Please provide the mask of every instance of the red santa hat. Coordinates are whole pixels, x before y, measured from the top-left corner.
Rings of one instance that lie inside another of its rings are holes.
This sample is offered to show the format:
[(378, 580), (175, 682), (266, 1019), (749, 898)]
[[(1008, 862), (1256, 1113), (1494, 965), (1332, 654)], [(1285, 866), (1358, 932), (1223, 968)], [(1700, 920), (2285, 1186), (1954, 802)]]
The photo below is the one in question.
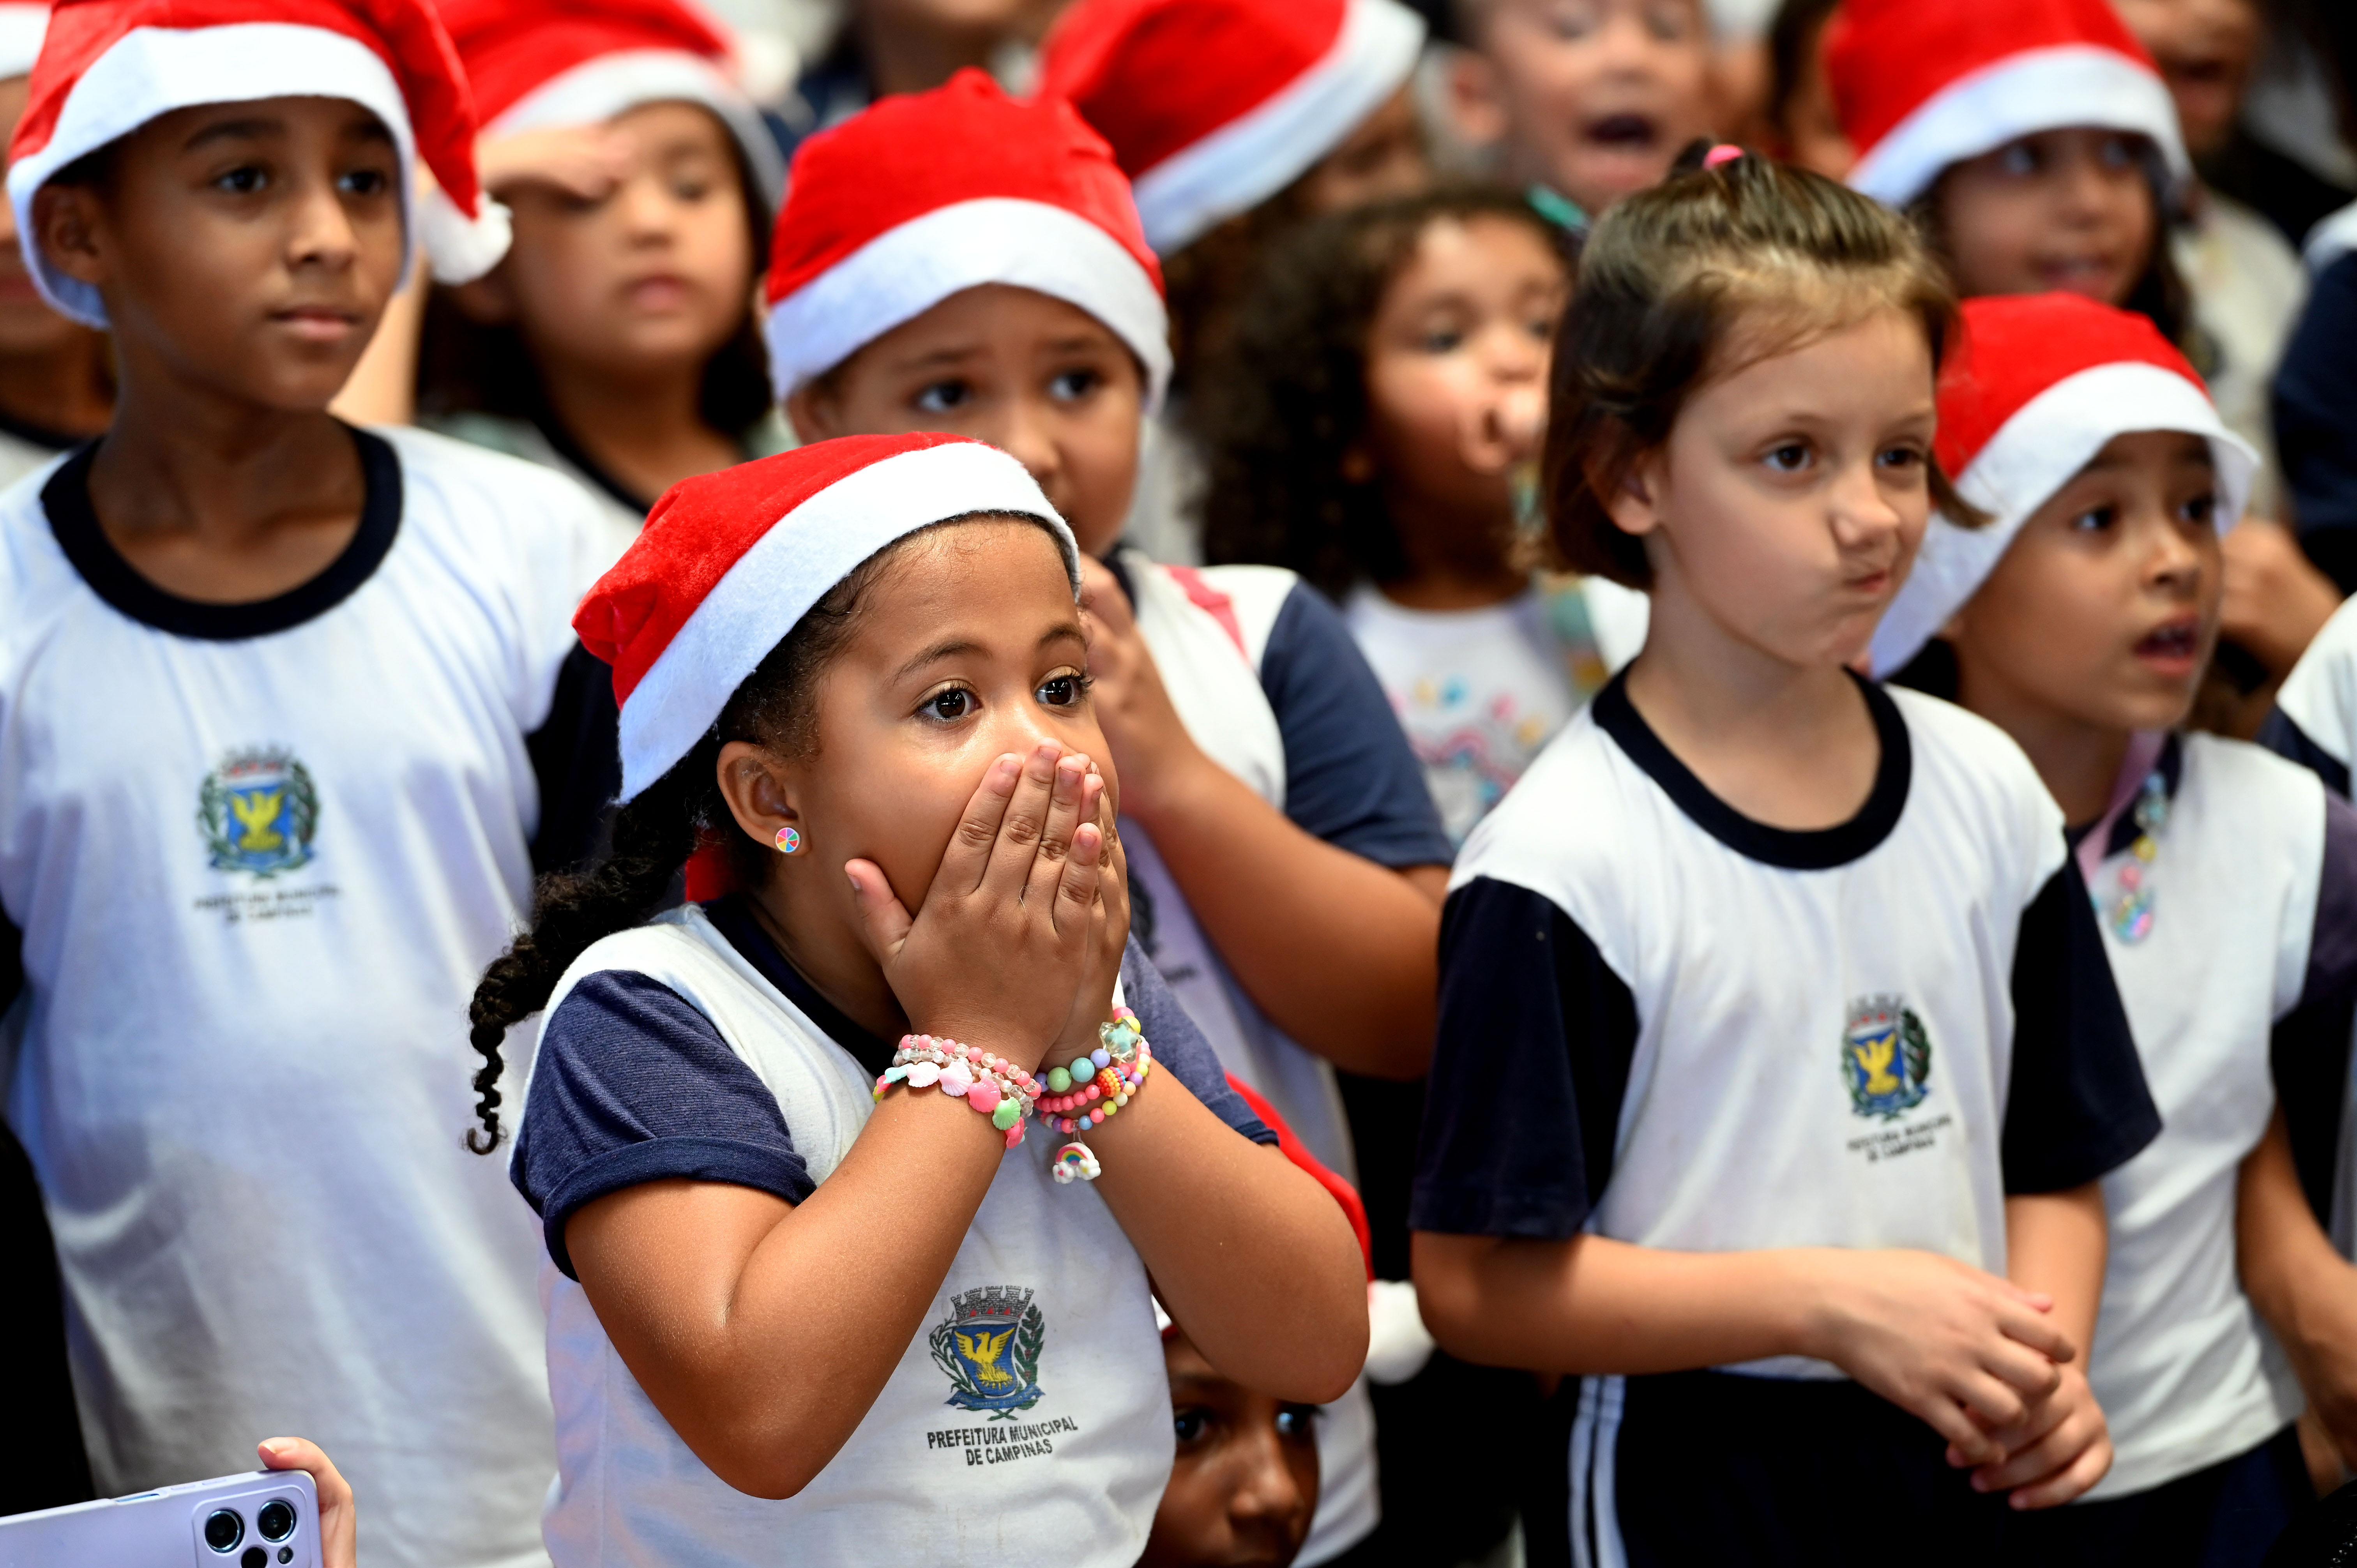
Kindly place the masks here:
[[(356, 102), (385, 124), (398, 147), (406, 231), (425, 250), (436, 276), (452, 283), (478, 276), (497, 263), (509, 243), (508, 213), (480, 192), (472, 158), (476, 123), (470, 91), (448, 36), (428, 0), (59, 0), (31, 77), (28, 102), (9, 151), (8, 187), (29, 269), (45, 297), (62, 313), (95, 327), (107, 325), (97, 291), (50, 269), (35, 239), (30, 207), (39, 187), (66, 166), (167, 113), (199, 105), (292, 96), (331, 97)], [(423, 204), (415, 203), (414, 170), (421, 157), (437, 187)]]
[(1096, 317), (1129, 346), (1146, 371), (1149, 399), (1158, 399), (1171, 366), (1160, 269), (1141, 231), (1128, 185), (1102, 138), (1061, 102), (1017, 102), (980, 71), (966, 70), (932, 92), (892, 97), (805, 142), (794, 159), (791, 187), (772, 240), (766, 329), (773, 382), (780, 401), (876, 338), (962, 290), (993, 283), (1027, 288), (1063, 300)]
[(2147, 317), (2071, 294), (1975, 297), (1964, 303), (1961, 340), (1942, 373), (1936, 455), (1962, 498), (1992, 516), (1986, 526), (1966, 529), (1935, 514), (1910, 575), (1878, 628), (1871, 646), (1873, 669), (1880, 676), (1904, 667), (1977, 590), (2029, 517), (2118, 435), (2148, 431), (2181, 432), (2205, 438), (2211, 447), (2218, 485), (2217, 527), (2231, 529), (2248, 501), (2258, 458), (2251, 447), (2224, 425), (2195, 370)]
[(1426, 32), (1421, 16), (1394, 0), (1079, 0), (1066, 11), (1042, 47), (1040, 93), (1069, 99), (1108, 140), (1134, 187), (1146, 237), (1166, 256), (1286, 188), (1342, 143), (1411, 78)]
[(1905, 206), (1927, 190), (1945, 168), (2038, 132), (2090, 125), (2143, 135), (2158, 147), (2174, 180), (2191, 175), (2172, 99), (2148, 55), (2105, 0), (1844, 0), (1825, 35), (1826, 72), (1844, 131), (1860, 153), (1848, 183), (1893, 206)]
[(49, 6), (45, 4), (0, 4), (0, 78), (12, 78), (29, 74), (40, 52), (48, 17)]
[(783, 183), (783, 156), (754, 102), (736, 81), (736, 42), (722, 24), (683, 0), (540, 0), (527, 6), (511, 0), (443, 0), (442, 14), (468, 75), (486, 134), (496, 135), (543, 128), (595, 124), (647, 103), (681, 101), (704, 106), (726, 124), (773, 210)]
[(852, 436), (825, 441), (685, 481), (665, 492), (630, 547), (584, 598), (573, 623), (585, 646), (611, 667), (619, 718), (623, 801), (634, 798), (675, 766), (711, 728), (737, 688), (821, 597), (867, 558), (910, 532), (973, 512), (1037, 516), (1054, 529), (1077, 595), (1079, 553), (1070, 530), (1018, 461), (987, 444), (944, 434)]

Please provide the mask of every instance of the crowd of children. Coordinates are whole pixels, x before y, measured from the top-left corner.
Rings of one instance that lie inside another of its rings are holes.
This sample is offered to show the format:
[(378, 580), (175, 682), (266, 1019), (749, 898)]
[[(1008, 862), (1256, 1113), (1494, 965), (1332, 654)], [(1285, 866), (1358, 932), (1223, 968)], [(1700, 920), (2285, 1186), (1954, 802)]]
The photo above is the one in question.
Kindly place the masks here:
[(2317, 1502), (2357, 1471), (2357, 611), (2341, 607), (2355, 216), (2319, 223), (2304, 263), (2224, 160), (2264, 40), (2255, 0), (1788, 0), (1761, 35), (1769, 81), (1745, 100), (1702, 0), (1149, 0), (856, 5), (787, 110), (756, 92), (728, 27), (685, 0), (63, 0), (0, 5), (12, 242), (0, 261), (0, 896), (8, 960), (2, 1207), (23, 1344), (0, 1510), (132, 1492), (263, 1463), (313, 1473), (329, 1568), (667, 1563), (2320, 1563), (2355, 1538)]

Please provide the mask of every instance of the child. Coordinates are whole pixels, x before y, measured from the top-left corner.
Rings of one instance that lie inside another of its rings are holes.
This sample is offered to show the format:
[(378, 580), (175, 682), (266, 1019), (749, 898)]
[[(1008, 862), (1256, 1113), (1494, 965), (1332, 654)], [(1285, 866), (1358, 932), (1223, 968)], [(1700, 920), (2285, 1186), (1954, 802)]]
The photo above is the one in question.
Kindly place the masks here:
[[(2299, 1015), (2337, 1018), (2341, 1059), (2357, 973), (2357, 814), (2305, 771), (2244, 743), (2180, 730), (2216, 633), (2222, 599), (2222, 535), (2241, 515), (2256, 460), (2208, 401), (2190, 364), (2142, 317), (2064, 294), (1966, 301), (1963, 338), (1941, 388), (1940, 454), (1965, 499), (1996, 518), (1981, 530), (1934, 520), (1915, 568), (1874, 638), (1877, 671), (1900, 668), (1935, 634), (1953, 645), (1959, 700), (2023, 745), (2077, 834), (2076, 860), (2103, 915), (2106, 949), (2162, 1120), (2162, 1135), (2104, 1179), (2111, 1251), (2088, 1375), (2111, 1432), (2115, 1466), (2078, 1506), (2022, 1520), (2011, 1562), (2257, 1564), (2294, 1513), (2312, 1499), (2292, 1424), (2302, 1404), (2298, 1382), (2267, 1344), (2234, 1268), (2237, 1172), (2254, 1158), (2276, 1106), (2268, 1046), (2300, 1029)], [(2270, 1191), (2322, 1240), (2296, 1184)]]
[[(1534, 579), (1522, 558), (1517, 484), (1526, 489), (1544, 418), (1548, 347), (1568, 284), (1555, 230), (1512, 193), (1450, 190), (1356, 210), (1329, 220), (1294, 244), (1251, 301), (1231, 369), (1204, 403), (1212, 443), (1206, 543), (1211, 559), (1286, 565), (1344, 604), (1346, 618), (1407, 734), (1451, 842), (1458, 845), (1555, 732), (1618, 665), (1602, 651), (1617, 624), (1592, 615), (1587, 587)], [(1606, 583), (1610, 612), (1633, 599), (1641, 643), (1643, 599)]]
[(801, 32), (814, 19), (819, 33), (805, 54), (810, 62), (781, 113), (790, 153), (811, 133), (840, 124), (884, 95), (930, 91), (943, 85), (962, 69), (985, 69), (1011, 87), (1035, 71), (1038, 39), (1060, 9), (1059, 0), (848, 0), (840, 5), (775, 8), (802, 22)]
[[(113, 405), (113, 372), (104, 335), (56, 313), (40, 296), (20, 257), (13, 214), (0, 211), (0, 488), (13, 483), (59, 453), (103, 430)], [(0, 145), (14, 134), (26, 102), (28, 76), (40, 51), (48, 12), (48, 5), (0, 4)]]
[(1839, 0), (1786, 0), (1778, 8), (1767, 37), (1770, 75), (1762, 142), (1778, 156), (1830, 178), (1846, 179), (1856, 160), (1856, 151), (1845, 134), (1826, 76), (1823, 45), (1825, 32), (1837, 8)]
[(676, 480), (781, 448), (786, 439), (771, 417), (750, 296), (783, 175), (776, 144), (753, 104), (729, 78), (730, 42), (681, 0), (575, 0), (521, 7), (502, 0), (453, 0), (443, 7), (485, 120), (484, 179), (514, 209), (515, 244), (499, 269), (441, 295), (429, 310), (419, 404), (428, 422), (450, 434), (544, 464), (581, 480), (608, 505), (617, 554), (661, 492)]
[(1161, 256), (1175, 337), (1177, 407), (1149, 424), (1134, 507), (1124, 533), (1160, 560), (1199, 561), (1200, 474), (1188, 428), (1193, 383), (1225, 354), (1243, 300), (1279, 238), (1305, 220), (1423, 188), (1431, 173), (1413, 100), (1413, 78), (1426, 30), (1421, 17), (1393, 0), (1075, 0), (1050, 33), (1041, 53), (1040, 94), (1067, 99), (1110, 144), (1122, 172), (1132, 180), (1147, 243)]
[(1586, 1377), (1571, 1441), (1571, 1531), (1581, 1553), (1629, 1563), (1860, 1562), (1899, 1539), (1933, 1562), (1994, 1562), (2006, 1509), (2062, 1503), (2102, 1477), (2110, 1450), (2083, 1373), (2105, 1246), (2100, 1179), (2158, 1131), (2059, 815), (2018, 746), (1961, 710), (1851, 675), (1946, 489), (1932, 458), (1933, 381), (1950, 300), (1934, 264), (1899, 217), (1829, 181), (1729, 149), (1609, 214), (1590, 241), (1560, 342), (1546, 457), (1551, 542), (1570, 564), (1651, 588), (1646, 648), (1555, 741), (1458, 859), (1444, 930), (1441, 1015), (1415, 1206), (1418, 1298), (1441, 1346), (1463, 1357)]
[[(432, 8), (411, 0), (71, 0), (57, 8), (12, 152), (9, 185), (29, 269), (55, 308), (115, 335), (122, 395), (107, 435), (0, 495), (0, 892), (24, 972), (7, 1113), (39, 1176), (60, 1260), (82, 1425), (102, 1496), (232, 1470), (257, 1429), (318, 1434), (372, 1499), (371, 1562), (428, 1568), (528, 1563), (552, 1451), (528, 1222), (495, 1176), (461, 1158), (458, 1008), (524, 912), (534, 862), (565, 864), (605, 785), (567, 767), (593, 714), (559, 701), (573, 605), (595, 571), (593, 508), (577, 488), (545, 472), (420, 433), (353, 431), (327, 414), (423, 235), (446, 277), (490, 265), (503, 241), (499, 213), (476, 192), (464, 79)], [(409, 199), (421, 158), (437, 193)]]
[(1576, 233), (1620, 200), (1661, 180), (1684, 145), (1710, 129), (1711, 38), (1700, 0), (1457, 0), (1459, 32), (1469, 49), (1454, 61), (1451, 81), (1455, 114), (1469, 140), (1496, 146), (1501, 176), (1530, 189), (1534, 205)]
[[(937, 92), (890, 100), (803, 145), (774, 240), (767, 328), (773, 375), (797, 430), (809, 437), (945, 428), (990, 441), (1021, 458), (1071, 523), (1083, 553), (1096, 708), (1122, 777), (1123, 835), (1139, 898), (1141, 944), (1231, 1071), (1271, 1101), (1319, 1160), (1349, 1179), (1356, 1175), (1333, 1067), (1403, 1079), (1419, 1072), (1428, 1050), (1437, 898), (1449, 850), (1382, 693), (1331, 606), (1289, 574), (1263, 568), (1168, 569), (1117, 544), (1135, 479), (1142, 417), (1166, 382), (1169, 359), (1155, 263), (1106, 145), (1061, 102), (1015, 103), (972, 72)], [(1374, 1487), (1363, 1392), (1321, 1422), (1321, 1520), (1303, 1559), (1315, 1563), (1374, 1525)]]
[[(1251, 1141), (1265, 1137), (1129, 936), (1113, 769), (1090, 697), (1073, 536), (1017, 462), (975, 441), (917, 435), (826, 442), (676, 487), (576, 619), (586, 642), (614, 666), (624, 775), (612, 856), (595, 874), (544, 883), (535, 923), (478, 989), (473, 1037), (493, 1069), (507, 1028), (547, 1010), (511, 1168), (560, 1273), (547, 1298), (561, 1467), (546, 1535), (559, 1566), (619, 1559), (780, 1563), (996, 1563), (1014, 1541), (1050, 1541), (1060, 1562), (1135, 1563), (1170, 1462), (1171, 1430), (1147, 1279), (1224, 1371), (1288, 1400), (1328, 1400), (1348, 1386), (1366, 1347), (1364, 1279), (1347, 1223), (1316, 1180)], [(690, 876), (736, 891), (655, 917), (704, 833), (716, 841)]]

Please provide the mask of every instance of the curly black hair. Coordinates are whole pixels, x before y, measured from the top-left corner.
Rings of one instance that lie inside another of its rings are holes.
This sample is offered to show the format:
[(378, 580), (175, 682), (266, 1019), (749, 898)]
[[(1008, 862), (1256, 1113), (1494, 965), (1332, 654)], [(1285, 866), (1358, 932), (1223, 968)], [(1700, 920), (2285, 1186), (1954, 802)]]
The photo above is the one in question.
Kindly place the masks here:
[(1377, 482), (1345, 477), (1346, 456), (1361, 441), (1369, 418), (1365, 382), (1370, 332), (1386, 292), (1413, 259), (1426, 232), (1437, 223), (1494, 218), (1525, 226), (1559, 252), (1565, 237), (1514, 191), (1486, 187), (1454, 187), (1365, 207), (1320, 220), (1297, 233), (1270, 265), (1243, 307), (1235, 338), (1193, 403), (1190, 423), (1204, 446), (1211, 477), (1203, 511), (1205, 556), (1211, 563), (1280, 564), (1336, 597), (1361, 580), (1387, 580), (1405, 568)]

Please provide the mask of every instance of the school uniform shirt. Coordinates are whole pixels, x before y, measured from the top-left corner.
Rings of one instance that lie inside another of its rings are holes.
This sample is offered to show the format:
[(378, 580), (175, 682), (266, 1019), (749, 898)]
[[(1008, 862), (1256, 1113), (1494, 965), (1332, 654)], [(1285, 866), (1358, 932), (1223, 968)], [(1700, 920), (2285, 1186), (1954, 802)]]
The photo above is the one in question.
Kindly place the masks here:
[(2357, 253), (2311, 254), (2309, 297), (2285, 347), (2271, 391), (2276, 454), (2303, 547), (2345, 594), (2357, 590)]
[[(556, 1405), (560, 1477), (547, 1502), (546, 1540), (559, 1566), (659, 1563), (677, 1568), (890, 1563), (999, 1564), (1026, 1554), (1072, 1565), (1127, 1568), (1142, 1552), (1175, 1451), (1172, 1410), (1148, 1283), (1138, 1256), (1093, 1187), (1052, 1181), (1058, 1138), (1036, 1121), (1003, 1162), (918, 1332), (866, 1414), (829, 1464), (793, 1498), (770, 1501), (734, 1491), (689, 1451), (619, 1359), (581, 1288), (565, 1245), (565, 1221), (597, 1197), (670, 1176), (744, 1186), (800, 1204), (835, 1171), (873, 1110), (872, 1087), (895, 1048), (844, 1016), (784, 961), (739, 897), (682, 908), (593, 945), (568, 971), (553, 995), (525, 1101), (511, 1175), (544, 1222), (551, 1390)], [(1177, 1079), (1242, 1136), (1275, 1141), (1222, 1077), (1216, 1059), (1133, 940), (1121, 976), (1159, 1070)]]
[[(1309, 834), (1387, 867), (1448, 864), (1452, 851), (1381, 688), (1332, 605), (1289, 571), (1266, 566), (1171, 567), (1125, 550), (1111, 564), (1135, 607), (1137, 623), (1180, 720), (1203, 751)], [(1266, 1098), (1319, 1162), (1356, 1184), (1356, 1164), (1334, 1068), (1276, 1029), (1236, 981), (1200, 925), (1145, 827), (1125, 818), (1121, 825), (1130, 875), (1134, 921), (1147, 954), (1231, 1073)], [(1297, 1560), (1305, 1568), (1329, 1559), (1373, 1530), (1379, 1520), (1372, 1408), (1363, 1381), (1322, 1412), (1317, 1431), (1323, 1479), (1311, 1532)]]
[(0, 414), (0, 490), (9, 487), (47, 466), (59, 455), (81, 444), (81, 439)]
[(542, 1562), (536, 1510), (554, 1467), (531, 1226), (493, 1162), (460, 1146), (475, 1119), (466, 1008), (479, 977), (528, 911), (537, 829), (559, 812), (538, 763), (598, 748), (565, 733), (556, 696), (576, 646), (568, 620), (594, 570), (594, 515), (578, 488), (543, 470), (413, 430), (355, 431), (367, 492), (353, 540), (320, 575), (276, 598), (243, 605), (197, 604), (157, 589), (113, 550), (89, 505), (90, 447), (0, 495), (0, 903), (21, 938), (24, 992), (12, 1018), (7, 1118), (38, 1172), (59, 1255), (82, 1423), (100, 1496), (253, 1468), (255, 1440), (293, 1431), (321, 1442), (363, 1498), (360, 1551), (377, 1568), (500, 1568)]
[[(1822, 832), (1786, 831), (1754, 822), (1709, 792), (1645, 724), (1617, 678), (1572, 722), (1473, 835), (1457, 866), (1443, 926), (1439, 1026), (1410, 1221), (1419, 1230), (1562, 1240), (1585, 1231), (1652, 1247), (1700, 1252), (1804, 1246), (1922, 1249), (2000, 1274), (2006, 1269), (2005, 1197), (2094, 1182), (2151, 1141), (2159, 1128), (2056, 808), (2019, 748), (1992, 725), (1937, 699), (1858, 682), (1881, 742), (1876, 782), (1855, 818)], [(1610, 1477), (1615, 1422), (1647, 1380), (1599, 1379), (1608, 1397), (1584, 1400), (1575, 1448)], [(1841, 1378), (1831, 1364), (1787, 1356), (1731, 1369), (1794, 1380)], [(1609, 1534), (1610, 1480), (1595, 1529)], [(1584, 1477), (1574, 1476), (1575, 1508), (1587, 1507)]]
[[(2352, 1052), (2352, 1025), (2357, 1022), (2357, 1006), (2336, 1016), (2326, 1008), (2304, 1007), (2277, 1025), (2274, 1047), (2276, 1089), (2299, 1177), (2312, 1207), (2344, 1256), (2357, 1256), (2357, 1069)], [(2357, 757), (2357, 610), (2352, 603), (2335, 612), (2279, 688), (2276, 708), (2261, 728), (2260, 744), (2314, 772), (2332, 796), (2350, 799), (2352, 759)]]
[(1516, 781), (1546, 740), (1615, 672), (1588, 612), (1586, 583), (1534, 583), (1502, 604), (1461, 610), (1418, 610), (1397, 604), (1371, 585), (1360, 585), (1344, 602), (1344, 620), (1379, 682), (1424, 772), (1426, 783), (1451, 843), (1460, 846), (1473, 827)]
[[(2104, 1178), (2111, 1236), (2102, 1306), (2088, 1369), (2113, 1437), (2115, 1463), (2089, 1498), (2126, 1497), (2257, 1448), (2299, 1415), (2304, 1395), (2242, 1290), (2235, 1266), (2235, 1195), (2240, 1164), (2262, 1139), (2277, 1098), (2270, 1072), (2270, 1036), (2277, 1024), (2306, 1008), (2344, 1016), (2357, 972), (2357, 811), (2327, 794), (2313, 774), (2244, 743), (2193, 733), (2170, 739), (2157, 764), (2171, 801), (2153, 860), (2140, 871), (2153, 897), (2151, 927), (2142, 941), (2126, 940), (2116, 915), (2102, 918), (2104, 942), (2163, 1127), (2158, 1138)], [(2132, 861), (2138, 826), (2125, 813), (2107, 834), (2092, 884), (2103, 911), (2116, 903), (2119, 868)]]

